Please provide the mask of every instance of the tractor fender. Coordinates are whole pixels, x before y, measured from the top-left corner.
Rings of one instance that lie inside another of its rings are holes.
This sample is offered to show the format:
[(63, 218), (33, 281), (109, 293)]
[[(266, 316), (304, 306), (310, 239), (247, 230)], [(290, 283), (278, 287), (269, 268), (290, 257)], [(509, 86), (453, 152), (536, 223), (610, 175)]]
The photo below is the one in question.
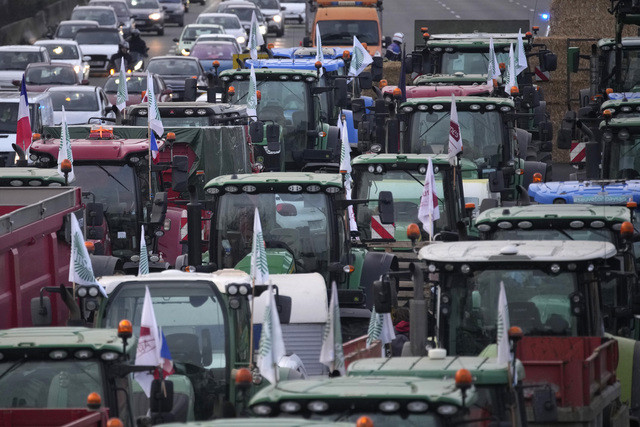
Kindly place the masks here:
[(366, 307), (371, 310), (373, 306), (373, 282), (379, 280), (381, 276), (390, 271), (398, 271), (398, 261), (395, 255), (385, 252), (371, 252), (371, 251), (366, 254), (363, 262), (360, 280), (360, 286), (363, 290), (365, 294)]
[(547, 178), (547, 174), (548, 166), (546, 163), (534, 161), (525, 161), (523, 171), (523, 187), (528, 188), (533, 181), (533, 175), (536, 173), (540, 173), (542, 176), (542, 182), (546, 182)]
[(629, 407), (629, 415), (633, 417), (640, 417), (640, 342), (630, 338), (615, 336), (614, 338), (618, 343), (619, 361), (616, 371), (616, 375), (621, 383), (621, 393), (620, 400)]
[(122, 263), (120, 259), (116, 257), (103, 255), (90, 255), (90, 258), (94, 274), (95, 277), (108, 276), (114, 275), (115, 272), (122, 270)]
[(340, 160), (341, 144), (339, 132), (339, 128), (336, 126), (329, 126), (327, 132), (327, 144), (326, 149), (332, 152), (332, 156), (333, 160), (339, 162)]

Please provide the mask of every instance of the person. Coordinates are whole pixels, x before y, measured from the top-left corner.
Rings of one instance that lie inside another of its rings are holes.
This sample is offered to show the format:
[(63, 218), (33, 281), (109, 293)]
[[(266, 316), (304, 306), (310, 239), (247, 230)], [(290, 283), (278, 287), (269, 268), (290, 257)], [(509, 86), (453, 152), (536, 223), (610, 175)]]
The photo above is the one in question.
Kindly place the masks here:
[(129, 48), (132, 53), (137, 53), (144, 57), (148, 56), (147, 52), (148, 48), (146, 44), (140, 35), (140, 31), (137, 29), (132, 29), (131, 36), (129, 40)]
[(391, 61), (401, 61), (402, 57), (402, 45), (404, 42), (404, 34), (399, 32), (393, 35), (392, 42), (387, 48), (386, 51), (385, 58)]
[(120, 58), (124, 58), (125, 66), (129, 66), (133, 62), (131, 56), (129, 52), (129, 43), (125, 41), (119, 45), (118, 52), (112, 56), (111, 60), (115, 67), (120, 67)]
[(398, 307), (394, 313), (394, 329), (396, 337), (391, 343), (391, 349), (392, 357), (400, 357), (405, 343), (409, 341), (409, 337), (410, 325), (409, 321), (410, 317), (410, 312), (408, 308), (404, 307)]

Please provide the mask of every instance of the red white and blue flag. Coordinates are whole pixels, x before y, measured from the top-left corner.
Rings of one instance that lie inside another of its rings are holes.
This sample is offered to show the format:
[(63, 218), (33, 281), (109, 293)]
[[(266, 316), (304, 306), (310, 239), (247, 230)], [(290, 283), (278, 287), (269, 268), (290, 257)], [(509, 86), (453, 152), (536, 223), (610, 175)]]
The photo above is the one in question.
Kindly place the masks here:
[(175, 372), (173, 362), (167, 342), (164, 334), (162, 330), (160, 330), (160, 335), (162, 342), (160, 353), (161, 366), (163, 371), (163, 377), (171, 375)]
[(24, 74), (23, 74), (21, 86), (20, 98), (18, 110), (18, 116), (16, 138), (16, 144), (23, 149), (26, 153), (30, 146), (32, 139), (31, 127), (30, 122), (28, 101), (26, 87)]
[(158, 163), (159, 159), (159, 150), (155, 136), (153, 132), (151, 132), (150, 139), (150, 151), (152, 159), (154, 163)]

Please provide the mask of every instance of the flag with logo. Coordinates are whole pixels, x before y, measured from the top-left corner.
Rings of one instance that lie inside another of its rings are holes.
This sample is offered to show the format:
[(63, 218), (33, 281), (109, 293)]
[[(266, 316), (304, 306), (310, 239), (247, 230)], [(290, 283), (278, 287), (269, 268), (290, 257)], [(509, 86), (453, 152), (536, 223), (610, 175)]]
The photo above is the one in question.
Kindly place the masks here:
[(523, 38), (520, 29), (518, 34), (517, 51), (517, 55), (515, 58), (515, 74), (516, 76), (527, 69), (528, 69), (528, 65), (526, 56), (526, 52), (524, 46)]
[(246, 109), (247, 114), (253, 121), (257, 121), (257, 109), (258, 103), (257, 90), (257, 86), (256, 77), (253, 64), (252, 63), (250, 72), (249, 89), (248, 89)]
[[(380, 340), (383, 346), (388, 343), (390, 343), (396, 338), (390, 312), (381, 314), (375, 312), (375, 306), (372, 309), (368, 331), (368, 335), (366, 343), (366, 348), (369, 348), (372, 343), (376, 340)], [(384, 347), (383, 349), (383, 356), (384, 354)]]
[(340, 313), (338, 298), (337, 286), (334, 280), (332, 286), (331, 298), (329, 306), (327, 320), (324, 327), (323, 334), (322, 344), (319, 361), (328, 367), (331, 373), (338, 371), (341, 375), (345, 375), (345, 363), (343, 349), (341, 330)]
[(142, 224), (141, 229), (140, 253), (138, 276), (140, 276), (149, 274), (149, 264), (148, 253), (146, 244), (144, 224), (143, 226)]
[(431, 157), (429, 158), (427, 171), (425, 177), (425, 182), (421, 196), (418, 214), (418, 218), (423, 224), (423, 228), (432, 238), (434, 233), (434, 222), (440, 218), (440, 214), (437, 193), (436, 195), (435, 179)]
[(455, 96), (452, 92), (451, 102), (450, 121), (449, 141), (448, 152), (448, 157), (449, 163), (453, 166), (455, 166), (457, 162), (457, 155), (462, 152), (463, 148), (462, 140), (458, 118), (457, 108), (456, 105)]
[(157, 103), (157, 100), (155, 96), (153, 84), (153, 80), (151, 75), (148, 71), (147, 76), (147, 87), (148, 109), (148, 124), (151, 131), (155, 131), (159, 138), (164, 134), (164, 127), (161, 118)]
[(374, 61), (371, 56), (368, 52), (363, 46), (355, 35), (353, 38), (353, 47), (352, 56), (349, 69), (348, 76), (357, 76), (369, 65)]
[(498, 79), (501, 75), (499, 64), (497, 60), (496, 54), (494, 48), (493, 38), (490, 38), (489, 49), (489, 60), (488, 69), (487, 84), (493, 87), (493, 80)]
[(251, 58), (255, 61), (259, 58), (257, 52), (258, 48), (264, 44), (264, 40), (262, 35), (260, 31), (256, 16), (254, 11), (252, 14), (249, 37), (248, 46), (250, 53)]
[[(149, 288), (145, 285), (145, 293), (141, 315), (140, 326), (140, 334), (137, 347), (135, 361), (135, 365), (151, 366), (158, 367), (163, 365), (161, 358), (161, 342)], [(148, 398), (150, 396), (151, 386), (154, 376), (154, 372), (136, 372), (133, 377), (140, 385)]]
[(78, 285), (93, 285), (97, 286), (102, 295), (106, 298), (107, 296), (105, 290), (97, 281), (94, 274), (88, 251), (85, 245), (85, 241), (78, 221), (75, 215), (71, 213), (71, 252), (69, 270), (68, 280)]
[[(324, 64), (324, 57), (321, 39), (320, 29), (318, 24), (316, 24), (316, 31), (315, 35), (316, 41), (316, 53), (315, 60), (316, 62), (320, 61), (323, 66)], [(319, 71), (321, 77), (323, 74), (323, 68), (321, 67)]]
[(504, 284), (501, 280), (498, 302), (497, 334), (497, 359), (498, 363), (507, 363), (511, 361), (510, 347), (508, 333), (510, 326), (508, 306)]
[(28, 151), (32, 141), (32, 135), (30, 122), (28, 98), (27, 94), (24, 73), (22, 78), (19, 103), (18, 108), (18, 116), (16, 136), (16, 144), (24, 150), (27, 160), (31, 160), (29, 158)]
[(68, 175), (68, 181), (71, 182), (75, 180), (75, 176), (73, 170), (73, 157), (70, 136), (66, 118), (65, 108), (62, 105), (62, 116), (61, 135), (58, 154), (58, 173), (64, 177), (61, 167), (63, 160), (67, 159), (71, 162), (72, 166), (71, 172)]
[(250, 270), (250, 274), (255, 285), (263, 285), (269, 283), (269, 275), (267, 257), (265, 245), (258, 208), (256, 208), (254, 214), (253, 235), (252, 252)]
[(155, 136), (153, 132), (151, 132), (150, 139), (150, 144), (149, 148), (151, 156), (153, 163), (158, 163), (159, 159), (159, 150)]
[(121, 63), (118, 84), (116, 102), (116, 106), (118, 110), (122, 111), (126, 108), (126, 104), (128, 97), (128, 91), (126, 74), (125, 69), (124, 58), (121, 58)]
[[(345, 197), (348, 201), (352, 199), (352, 185), (353, 181), (351, 175), (352, 170), (351, 163), (351, 154), (350, 156), (351, 149), (348, 137), (348, 129), (345, 116), (344, 117), (341, 111), (339, 125), (341, 141), (340, 173), (344, 174)], [(358, 229), (355, 217), (353, 206), (349, 205), (347, 209), (349, 219), (350, 231), (358, 231)]]
[(286, 353), (279, 317), (271, 283), (269, 283), (268, 290), (269, 300), (265, 309), (259, 345), (259, 354), (257, 364), (261, 375), (274, 385), (278, 382), (278, 361), (287, 354)]
[(512, 87), (517, 87), (515, 67), (515, 63), (513, 45), (511, 43), (509, 53), (509, 61), (506, 72), (505, 85), (505, 92), (510, 95)]

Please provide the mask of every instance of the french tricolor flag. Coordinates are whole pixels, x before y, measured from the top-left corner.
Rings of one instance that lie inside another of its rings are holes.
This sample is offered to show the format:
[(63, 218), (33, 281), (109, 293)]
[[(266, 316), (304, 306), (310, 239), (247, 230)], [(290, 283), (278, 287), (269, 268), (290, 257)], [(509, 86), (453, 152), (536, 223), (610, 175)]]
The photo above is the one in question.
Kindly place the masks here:
[(164, 377), (171, 375), (175, 372), (172, 359), (168, 345), (164, 333), (160, 330), (161, 339), (162, 341), (161, 348), (160, 352), (161, 364), (163, 371)]
[(22, 77), (20, 100), (19, 102), (17, 128), (16, 137), (16, 144), (20, 147), (27, 153), (27, 151), (30, 146), (32, 139), (31, 127), (30, 122), (28, 101), (25, 80), (24, 73)]
[(152, 159), (154, 163), (158, 163), (159, 159), (159, 150), (155, 136), (153, 131), (150, 131), (150, 151)]

